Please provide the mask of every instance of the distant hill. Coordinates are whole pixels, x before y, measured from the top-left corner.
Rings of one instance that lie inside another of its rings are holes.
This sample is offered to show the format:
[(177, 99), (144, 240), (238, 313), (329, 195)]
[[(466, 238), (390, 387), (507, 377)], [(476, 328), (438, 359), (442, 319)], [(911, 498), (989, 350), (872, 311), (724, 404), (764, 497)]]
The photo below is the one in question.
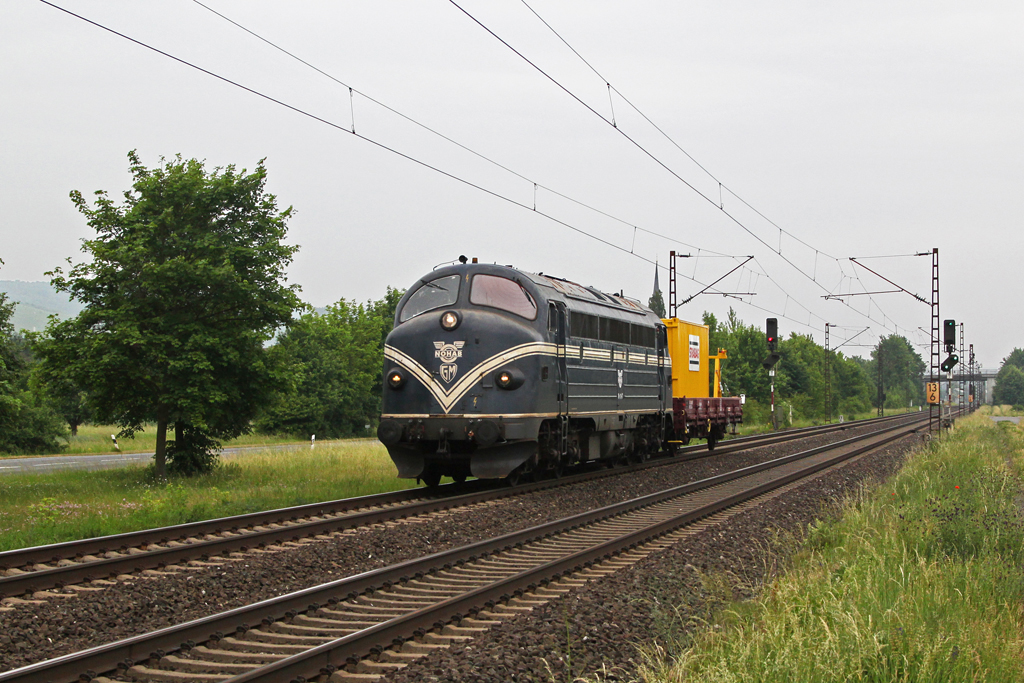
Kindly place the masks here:
[(41, 330), (46, 326), (49, 315), (55, 314), (62, 318), (68, 318), (77, 315), (83, 307), (78, 303), (71, 300), (65, 294), (57, 292), (46, 282), (5, 281), (0, 279), (0, 292), (6, 292), (10, 301), (18, 302), (11, 320), (16, 330)]

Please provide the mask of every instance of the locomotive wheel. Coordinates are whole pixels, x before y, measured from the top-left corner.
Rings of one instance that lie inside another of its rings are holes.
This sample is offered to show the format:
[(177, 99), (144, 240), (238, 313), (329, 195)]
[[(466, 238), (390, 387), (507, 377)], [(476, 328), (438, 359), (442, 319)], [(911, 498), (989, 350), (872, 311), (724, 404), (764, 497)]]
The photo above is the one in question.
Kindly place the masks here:
[(518, 485), (522, 477), (522, 471), (519, 467), (507, 475), (504, 479), (505, 483), (510, 487), (514, 487)]

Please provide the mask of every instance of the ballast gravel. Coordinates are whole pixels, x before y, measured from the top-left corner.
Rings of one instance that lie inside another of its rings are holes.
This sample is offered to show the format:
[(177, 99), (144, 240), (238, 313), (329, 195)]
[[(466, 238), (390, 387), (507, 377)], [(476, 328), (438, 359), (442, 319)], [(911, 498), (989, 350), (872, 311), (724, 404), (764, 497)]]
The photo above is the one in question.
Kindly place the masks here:
[(649, 649), (655, 645), (669, 652), (681, 634), (689, 633), (725, 601), (747, 598), (784, 564), (811, 523), (836, 511), (835, 503), (854, 492), (865, 480), (882, 481), (897, 471), (916, 440), (907, 437), (879, 452), (827, 474), (726, 520), (611, 575), (495, 626), (466, 644), (437, 651), (385, 679), (390, 683), (457, 681), (467, 683), (502, 681), (571, 681), (588, 675), (602, 681), (635, 681), (641, 656), (639, 646)]
[[(467, 510), (434, 515), (419, 523), (397, 522), (342, 533), (327, 540), (287, 545), (276, 551), (247, 553), (240, 559), (159, 576), (132, 575), (98, 591), (81, 592), (75, 596), (14, 605), (10, 611), (0, 611), (0, 671), (6, 671), (431, 553), (442, 551), (840, 440), (870, 428), (852, 426), (842, 432), (670, 465), (515, 497)], [(439, 651), (394, 676), (394, 680), (553, 680), (566, 680), (571, 654), (572, 672), (619, 671), (627, 679), (635, 669), (634, 641), (657, 632), (675, 618), (677, 598), (699, 610), (707, 601), (700, 584), (705, 572), (730, 571), (741, 579), (741, 585), (756, 585), (764, 573), (762, 548), (780, 530), (799, 533), (822, 508), (868, 476), (887, 476), (898, 464), (905, 445), (886, 456), (872, 456), (744, 513), (673, 548), (546, 605), (530, 615), (503, 623), (465, 646)]]

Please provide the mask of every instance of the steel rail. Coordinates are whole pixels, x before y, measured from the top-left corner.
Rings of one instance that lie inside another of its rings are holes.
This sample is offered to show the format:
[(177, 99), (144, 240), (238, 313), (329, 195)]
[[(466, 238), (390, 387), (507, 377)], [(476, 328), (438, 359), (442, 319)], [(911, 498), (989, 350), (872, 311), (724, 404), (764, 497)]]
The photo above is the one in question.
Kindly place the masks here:
[[(614, 471), (592, 471), (510, 488), (484, 484), (469, 493), (458, 493), (464, 489), (453, 484), (440, 488), (449, 495), (425, 497), (421, 488), (313, 504), (110, 536), (0, 553), (0, 567), (27, 566), (104, 553), (114, 546), (124, 553), (129, 547), (141, 547), (144, 552), (28, 571), (0, 578), (0, 596), (14, 596), (85, 581), (221, 555), (327, 533), (455, 508), (636, 470), (685, 462), (686, 458), (665, 458)], [(794, 430), (729, 440), (712, 452), (699, 445), (683, 449), (683, 453), (704, 453), (704, 457), (720, 455), (825, 433), (905, 418), (905, 415)], [(218, 536), (150, 550), (149, 546), (209, 535)], [(277, 528), (252, 529), (275, 524), (285, 524)], [(310, 521), (295, 521), (304, 515), (313, 516)]]
[[(719, 475), (506, 535), (364, 573), (150, 633), (20, 668), (0, 675), (0, 683), (63, 683), (132, 665), (139, 660), (162, 657), (164, 651), (189, 649), (197, 642), (220, 639), (231, 631), (244, 631), (261, 623), (319, 607), (323, 604), (377, 588), (386, 587), (438, 569), (445, 569), (533, 541), (666, 500), (716, 486), (832, 450), (854, 447), (845, 457), (851, 457), (881, 444), (857, 445), (865, 440), (887, 435), (892, 440), (918, 430), (920, 426), (897, 424), (873, 432)], [(486, 595), (503, 595), (563, 570), (547, 565), (513, 577), (514, 582), (487, 589)], [(322, 656), (335, 663), (340, 655), (328, 655), (329, 650), (319, 647), (279, 662), (276, 666), (297, 667), (308, 672), (314, 664), (317, 672), (323, 667)], [(375, 639), (373, 643), (390, 642), (386, 636), (394, 630), (409, 629), (411, 615), (400, 622), (382, 624), (366, 630), (359, 640)], [(466, 600), (459, 598), (443, 601), (441, 613), (453, 616), (468, 609)], [(691, 517), (695, 519), (736, 503), (731, 500)], [(590, 561), (578, 553), (557, 566)], [(357, 639), (347, 636), (333, 642), (350, 648)], [(616, 541), (616, 548), (629, 547), (639, 540)], [(474, 591), (473, 598), (479, 604), (492, 598), (481, 598), (484, 592)], [(794, 474), (774, 485), (781, 486), (795, 479)], [(817, 470), (835, 463), (831, 460), (816, 466)], [(423, 613), (413, 619), (422, 624)], [(603, 553), (613, 546), (605, 543)], [(431, 624), (441, 617), (433, 616)]]
[[(383, 649), (394, 642), (408, 639), (412, 632), (428, 628), (439, 621), (461, 620), (462, 616), (484, 604), (501, 600), (518, 591), (524, 591), (660, 537), (680, 527), (823, 470), (838, 463), (902, 438), (907, 433), (896, 433), (854, 449), (835, 457), (713, 502), (673, 518), (656, 523), (614, 539), (519, 573), (513, 576), (388, 621), (226, 680), (224, 683), (275, 683), (305, 681), (322, 674), (328, 674), (376, 648)], [(914, 427), (908, 433), (917, 431), (920, 427)]]

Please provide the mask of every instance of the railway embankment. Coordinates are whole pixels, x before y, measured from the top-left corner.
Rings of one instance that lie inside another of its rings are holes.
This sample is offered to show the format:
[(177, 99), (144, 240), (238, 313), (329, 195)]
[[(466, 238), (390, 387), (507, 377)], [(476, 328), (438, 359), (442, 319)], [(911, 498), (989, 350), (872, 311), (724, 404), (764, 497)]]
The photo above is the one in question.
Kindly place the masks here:
[[(1010, 422), (996, 423), (978, 414), (961, 420), (943, 440), (915, 451), (898, 473), (881, 485), (864, 489), (846, 503), (837, 517), (811, 525), (803, 548), (794, 555), (786, 571), (764, 584), (752, 599), (720, 603), (707, 623), (686, 619), (656, 645), (649, 643), (639, 672), (646, 683), (678, 681), (820, 681), (853, 680), (894, 681), (1011, 681), (1024, 679), (1024, 509), (1024, 429)], [(698, 592), (743, 584), (733, 570), (703, 572), (693, 570)]]

